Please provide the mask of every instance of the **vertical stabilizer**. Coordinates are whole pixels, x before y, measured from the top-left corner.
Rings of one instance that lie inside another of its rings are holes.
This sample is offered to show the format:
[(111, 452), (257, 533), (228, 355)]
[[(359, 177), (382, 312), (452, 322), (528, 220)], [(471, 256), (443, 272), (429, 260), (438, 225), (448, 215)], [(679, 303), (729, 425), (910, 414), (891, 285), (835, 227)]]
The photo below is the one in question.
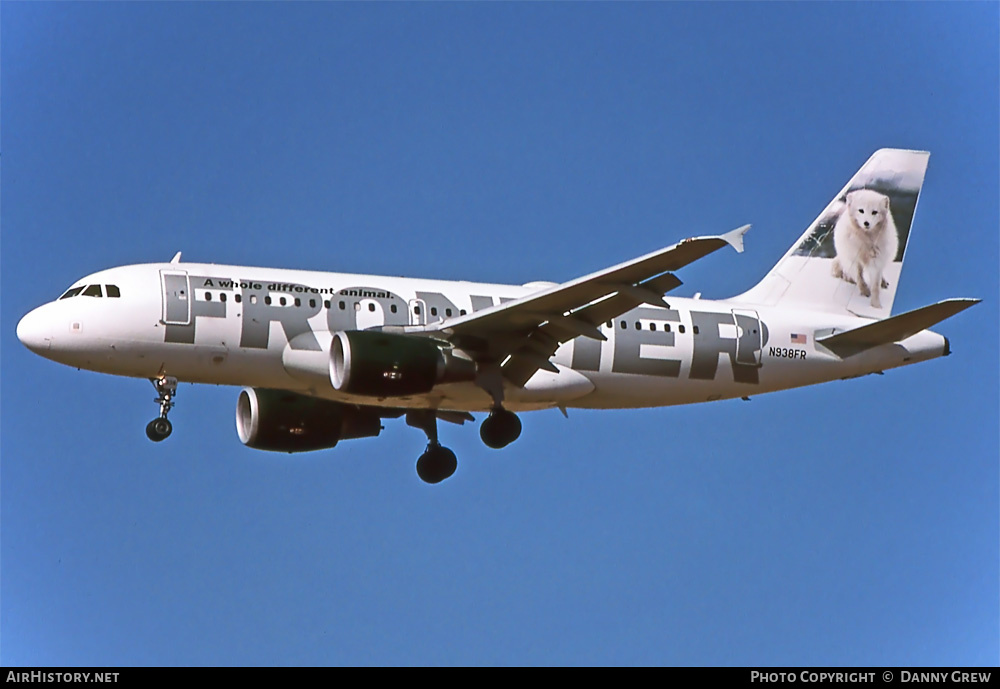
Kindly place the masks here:
[(870, 158), (760, 283), (733, 300), (764, 305), (788, 305), (875, 318), (884, 318), (890, 315), (899, 282), (903, 259), (929, 156), (928, 152), (881, 148)]

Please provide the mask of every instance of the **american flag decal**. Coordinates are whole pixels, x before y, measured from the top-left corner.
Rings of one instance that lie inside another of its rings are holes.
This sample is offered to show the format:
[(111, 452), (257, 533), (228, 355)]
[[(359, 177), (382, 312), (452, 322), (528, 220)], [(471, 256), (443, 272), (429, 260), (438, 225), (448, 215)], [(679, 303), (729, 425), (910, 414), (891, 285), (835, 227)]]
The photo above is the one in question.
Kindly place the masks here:
[(792, 333), (790, 337), (791, 343), (796, 344), (803, 344), (803, 345), (807, 343), (807, 338), (805, 334), (800, 334)]

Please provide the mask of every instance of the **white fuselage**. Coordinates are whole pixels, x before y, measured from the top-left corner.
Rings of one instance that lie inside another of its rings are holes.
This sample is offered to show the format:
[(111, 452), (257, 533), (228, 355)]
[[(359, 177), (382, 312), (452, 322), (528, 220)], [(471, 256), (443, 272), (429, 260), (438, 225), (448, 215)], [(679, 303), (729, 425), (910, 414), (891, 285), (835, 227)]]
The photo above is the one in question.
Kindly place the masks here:
[[(189, 263), (164, 263), (126, 266), (102, 271), (77, 281), (82, 293), (45, 304), (23, 317), (17, 335), (34, 352), (68, 365), (111, 374), (149, 378), (172, 376), (181, 381), (289, 390), (320, 398), (365, 405), (466, 411), (489, 410), (492, 398), (472, 382), (438, 385), (428, 394), (391, 398), (352, 396), (335, 391), (329, 376), (330, 342), (335, 332), (376, 328), (402, 329), (470, 313), (533, 293), (546, 285), (520, 286)], [(734, 300), (715, 301), (666, 297), (670, 307), (641, 306), (599, 327), (607, 341), (582, 337), (563, 343), (551, 359), (558, 373), (539, 369), (524, 387), (506, 386), (504, 406), (514, 411), (552, 407), (617, 408), (663, 406), (739, 397), (867, 374), (947, 354), (945, 338), (928, 331), (842, 359), (816, 344), (815, 337), (859, 327), (871, 320), (806, 309), (759, 306)], [(87, 286), (101, 285), (101, 296), (86, 296)], [(108, 285), (115, 287), (120, 296), (109, 296)]]

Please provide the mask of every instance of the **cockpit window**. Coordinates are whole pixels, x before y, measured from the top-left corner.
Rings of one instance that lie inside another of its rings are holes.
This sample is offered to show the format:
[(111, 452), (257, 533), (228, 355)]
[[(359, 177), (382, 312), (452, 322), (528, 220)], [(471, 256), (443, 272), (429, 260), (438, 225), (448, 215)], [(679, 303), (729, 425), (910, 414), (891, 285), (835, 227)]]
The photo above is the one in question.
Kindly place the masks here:
[(102, 291), (100, 285), (90, 285), (83, 291), (83, 296), (96, 297), (102, 297)]
[(78, 295), (84, 288), (84, 286), (79, 286), (68, 289), (63, 295), (59, 297), (60, 300), (70, 298)]
[(117, 285), (105, 285), (106, 293), (107, 297), (112, 298), (120, 298), (120, 291)]

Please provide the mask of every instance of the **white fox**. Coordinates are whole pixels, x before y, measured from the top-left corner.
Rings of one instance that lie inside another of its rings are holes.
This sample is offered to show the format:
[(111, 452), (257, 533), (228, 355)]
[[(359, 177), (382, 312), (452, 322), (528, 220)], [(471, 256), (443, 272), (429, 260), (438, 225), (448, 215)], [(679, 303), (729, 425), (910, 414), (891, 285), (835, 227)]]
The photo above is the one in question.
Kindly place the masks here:
[(876, 191), (868, 189), (858, 189), (847, 194), (845, 207), (836, 224), (834, 231), (834, 243), (836, 254), (832, 268), (832, 275), (858, 286), (863, 295), (871, 298), (871, 306), (881, 309), (880, 290), (889, 286), (883, 276), (885, 269), (895, 258), (899, 244), (899, 240), (888, 197)]

